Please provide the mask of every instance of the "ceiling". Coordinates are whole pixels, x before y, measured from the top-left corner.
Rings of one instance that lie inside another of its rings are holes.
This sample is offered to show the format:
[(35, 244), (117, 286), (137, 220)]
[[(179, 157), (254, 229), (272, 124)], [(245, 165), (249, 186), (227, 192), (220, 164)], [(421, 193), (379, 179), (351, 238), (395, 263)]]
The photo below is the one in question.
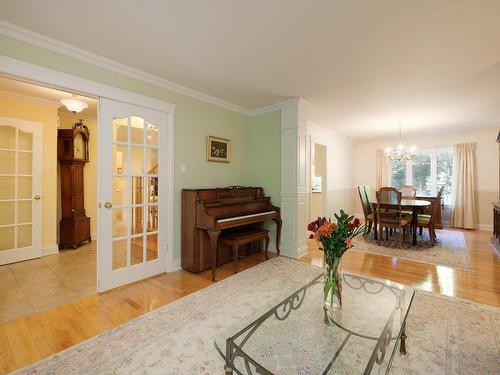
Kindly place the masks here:
[(402, 122), (405, 134), (426, 134), (500, 127), (500, 0), (318, 0), (313, 2), (298, 0), (259, 0), (247, 1), (221, 0), (164, 1), (114, 0), (59, 1), (55, 0), (1, 0), (0, 17), (11, 23), (249, 109), (254, 109), (300, 96), (311, 103), (314, 121), (357, 139), (397, 136), (396, 123)]
[[(72, 98), (72, 94), (67, 92), (41, 86), (0, 76), (0, 96), (4, 96), (26, 100), (54, 106), (58, 108), (59, 115), (66, 116), (74, 116), (72, 112), (68, 111), (60, 102), (61, 99), (66, 98)], [(78, 95), (77, 99), (87, 103), (88, 107), (81, 112), (75, 115), (77, 118), (92, 119), (97, 119), (97, 101), (96, 99)]]

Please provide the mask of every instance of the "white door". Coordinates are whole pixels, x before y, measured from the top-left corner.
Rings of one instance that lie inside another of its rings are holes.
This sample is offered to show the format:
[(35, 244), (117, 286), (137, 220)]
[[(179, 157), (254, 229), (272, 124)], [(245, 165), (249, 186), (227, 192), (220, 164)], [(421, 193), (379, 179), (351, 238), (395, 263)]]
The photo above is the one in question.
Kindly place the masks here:
[(99, 169), (100, 185), (98, 248), (98, 290), (103, 291), (167, 271), (167, 236), (170, 229), (167, 224), (168, 198), (168, 189), (167, 172), (169, 160), (168, 139), (168, 114), (163, 112), (102, 98), (100, 98), (99, 107), (100, 160)]
[(42, 124), (15, 119), (0, 117), (0, 265), (17, 262), (42, 256), (42, 180), (43, 160), (42, 149), (43, 141)]

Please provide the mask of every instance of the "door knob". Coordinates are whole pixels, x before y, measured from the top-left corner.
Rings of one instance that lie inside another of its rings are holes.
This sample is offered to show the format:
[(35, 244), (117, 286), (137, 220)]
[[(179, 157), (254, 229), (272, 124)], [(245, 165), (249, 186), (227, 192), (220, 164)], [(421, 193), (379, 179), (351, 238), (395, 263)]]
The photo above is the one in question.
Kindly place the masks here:
[(110, 209), (112, 207), (112, 203), (110, 202), (106, 202), (104, 205), (105, 208)]
[(34, 198), (33, 196), (34, 200), (40, 200), (41, 198), (41, 196), (37, 194), (36, 196), (35, 194)]

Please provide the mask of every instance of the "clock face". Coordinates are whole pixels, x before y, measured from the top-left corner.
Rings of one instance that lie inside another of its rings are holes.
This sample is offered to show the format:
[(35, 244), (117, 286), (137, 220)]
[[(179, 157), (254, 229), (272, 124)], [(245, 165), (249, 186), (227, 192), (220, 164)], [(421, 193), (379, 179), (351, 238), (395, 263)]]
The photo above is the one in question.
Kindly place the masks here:
[(85, 160), (85, 151), (86, 145), (84, 140), (82, 134), (79, 133), (75, 136), (74, 141), (74, 158), (77, 159)]

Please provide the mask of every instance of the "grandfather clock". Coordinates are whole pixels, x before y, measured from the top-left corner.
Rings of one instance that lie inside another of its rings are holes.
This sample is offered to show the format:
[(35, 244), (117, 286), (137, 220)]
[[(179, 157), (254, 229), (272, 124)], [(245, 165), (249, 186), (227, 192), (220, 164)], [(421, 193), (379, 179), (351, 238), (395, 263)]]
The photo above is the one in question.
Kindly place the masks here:
[(89, 139), (89, 132), (87, 127), (81, 119), (78, 123), (75, 123), (72, 129), (58, 129), (58, 159), (60, 163), (61, 197), (61, 204), (62, 218), (59, 224), (60, 232), (59, 248), (70, 247), (76, 248), (83, 242), (87, 241), (91, 242), (90, 227), (90, 218), (86, 216), (84, 205), (84, 168), (89, 159), (88, 143)]

